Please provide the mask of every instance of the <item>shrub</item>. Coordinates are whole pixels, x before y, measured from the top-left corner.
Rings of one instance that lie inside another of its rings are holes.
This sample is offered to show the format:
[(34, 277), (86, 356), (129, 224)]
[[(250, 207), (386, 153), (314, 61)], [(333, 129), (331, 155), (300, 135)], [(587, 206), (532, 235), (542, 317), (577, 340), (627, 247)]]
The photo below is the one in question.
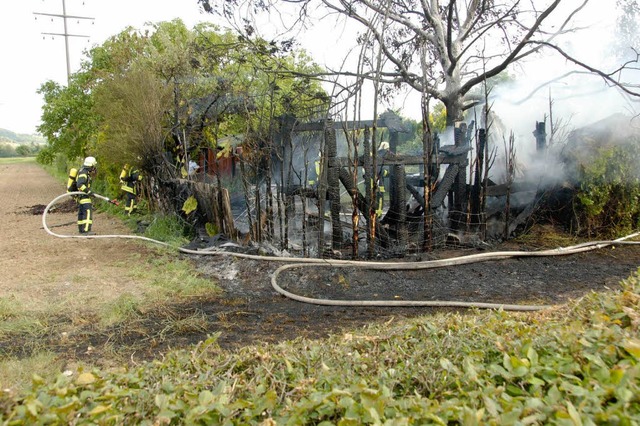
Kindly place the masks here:
[(580, 184), (576, 199), (576, 213), (583, 232), (590, 236), (615, 237), (630, 233), (640, 224), (640, 180), (637, 167), (640, 160), (640, 148), (635, 144), (628, 144), (619, 146), (600, 148), (593, 159), (580, 165)]

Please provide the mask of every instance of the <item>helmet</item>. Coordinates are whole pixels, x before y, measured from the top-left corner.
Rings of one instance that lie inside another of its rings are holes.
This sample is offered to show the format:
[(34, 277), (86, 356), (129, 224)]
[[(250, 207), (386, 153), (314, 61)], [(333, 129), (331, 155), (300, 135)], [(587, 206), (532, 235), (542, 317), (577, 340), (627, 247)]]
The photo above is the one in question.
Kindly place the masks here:
[(83, 166), (88, 167), (95, 167), (97, 164), (97, 162), (95, 158), (93, 157), (86, 157), (84, 161)]
[(382, 142), (381, 142), (378, 148), (380, 150), (388, 150), (389, 148), (389, 142), (384, 141)]

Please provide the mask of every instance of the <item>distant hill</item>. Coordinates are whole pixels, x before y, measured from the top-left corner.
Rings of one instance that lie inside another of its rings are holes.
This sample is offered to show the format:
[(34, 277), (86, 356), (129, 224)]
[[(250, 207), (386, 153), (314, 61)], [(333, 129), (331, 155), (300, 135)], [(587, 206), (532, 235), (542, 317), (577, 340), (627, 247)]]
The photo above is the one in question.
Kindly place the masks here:
[(20, 145), (25, 144), (45, 144), (45, 140), (42, 136), (35, 134), (18, 134), (9, 130), (4, 129), (0, 128), (0, 143), (11, 143)]

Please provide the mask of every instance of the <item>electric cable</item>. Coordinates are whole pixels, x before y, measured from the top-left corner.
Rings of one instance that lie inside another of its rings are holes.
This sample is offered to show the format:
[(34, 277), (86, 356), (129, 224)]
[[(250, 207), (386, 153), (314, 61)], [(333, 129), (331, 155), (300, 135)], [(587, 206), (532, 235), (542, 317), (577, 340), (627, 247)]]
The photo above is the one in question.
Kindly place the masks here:
[[(196, 255), (212, 255), (227, 256), (262, 261), (283, 262), (288, 263), (277, 268), (271, 276), (271, 284), (274, 290), (285, 297), (304, 303), (329, 306), (346, 306), (361, 307), (365, 306), (384, 307), (452, 307), (486, 309), (513, 311), (535, 311), (550, 308), (552, 305), (535, 305), (452, 301), (380, 300), (344, 300), (322, 299), (301, 296), (283, 289), (277, 281), (279, 275), (288, 269), (318, 266), (340, 268), (352, 267), (373, 270), (421, 270), (463, 265), (478, 262), (502, 260), (512, 258), (563, 256), (595, 250), (614, 245), (638, 245), (640, 241), (627, 241), (640, 235), (639, 231), (614, 240), (604, 240), (587, 242), (560, 248), (535, 251), (506, 251), (488, 252), (443, 259), (414, 262), (380, 262), (349, 260), (265, 256), (231, 252), (215, 249), (196, 250), (179, 247), (147, 237), (135, 235), (63, 235), (55, 233), (47, 226), (46, 217), (51, 207), (64, 197), (85, 194), (78, 191), (63, 194), (53, 199), (45, 208), (42, 215), (42, 225), (47, 233), (57, 238), (77, 238), (90, 239), (113, 238), (136, 239), (150, 242), (172, 248), (182, 253)], [(95, 197), (110, 202), (109, 198), (93, 193)]]

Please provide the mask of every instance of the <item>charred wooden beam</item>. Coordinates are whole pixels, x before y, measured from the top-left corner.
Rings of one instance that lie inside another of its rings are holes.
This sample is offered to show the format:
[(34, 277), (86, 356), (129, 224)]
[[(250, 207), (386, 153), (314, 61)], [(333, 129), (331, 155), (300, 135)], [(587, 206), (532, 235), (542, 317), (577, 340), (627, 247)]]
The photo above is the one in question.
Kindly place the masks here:
[[(386, 118), (382, 118), (375, 121), (374, 120), (348, 121), (336, 121), (331, 124), (332, 128), (336, 130), (347, 129), (360, 129), (371, 128), (375, 124), (377, 128), (388, 128), (396, 132), (405, 132), (409, 131), (398, 127), (397, 123), (397, 119)], [(296, 122), (293, 128), (293, 132), (316, 131), (324, 131), (326, 126), (324, 120), (308, 123)]]
[[(388, 166), (401, 165), (407, 166), (412, 165), (423, 165), (424, 161), (423, 156), (393, 155), (395, 154), (389, 153), (385, 157), (384, 163)], [(442, 154), (438, 155), (437, 160), (438, 164), (459, 164), (468, 163), (467, 154), (471, 148), (467, 148), (462, 155), (454, 155), (456, 156)], [(343, 167), (347, 167), (351, 166), (352, 161), (347, 157), (336, 157), (332, 166)], [(366, 164), (366, 156), (361, 156), (358, 160), (358, 164)]]
[(477, 158), (475, 163), (474, 180), (471, 192), (470, 205), (472, 218), (471, 223), (480, 224), (480, 213), (482, 202), (483, 174), (485, 145), (486, 145), (486, 129), (479, 129), (478, 133), (477, 148)]
[(339, 168), (330, 166), (335, 163), (337, 153), (337, 141), (335, 129), (328, 126), (325, 131), (325, 150), (329, 166), (327, 173), (327, 193), (330, 204), (330, 209), (332, 221), (332, 248), (336, 250), (342, 248), (342, 225), (340, 219), (340, 211), (341, 207), (340, 200), (339, 173)]
[(537, 152), (543, 152), (546, 148), (546, 128), (545, 130), (546, 122), (536, 122), (535, 130), (534, 130), (533, 134), (536, 140), (536, 148)]
[[(467, 202), (467, 190), (466, 167), (468, 160), (465, 154), (465, 161), (461, 163), (457, 175), (454, 180), (453, 195), (453, 202), (450, 206), (450, 225), (452, 229), (457, 230), (462, 229), (465, 222)], [(455, 149), (458, 150), (470, 149), (466, 122), (456, 122), (454, 129), (454, 135)]]
[(431, 208), (434, 208), (440, 206), (453, 185), (456, 177), (459, 171), (459, 166), (456, 164), (452, 164), (446, 170), (443, 177), (439, 183), (434, 194), (433, 195), (431, 201)]

